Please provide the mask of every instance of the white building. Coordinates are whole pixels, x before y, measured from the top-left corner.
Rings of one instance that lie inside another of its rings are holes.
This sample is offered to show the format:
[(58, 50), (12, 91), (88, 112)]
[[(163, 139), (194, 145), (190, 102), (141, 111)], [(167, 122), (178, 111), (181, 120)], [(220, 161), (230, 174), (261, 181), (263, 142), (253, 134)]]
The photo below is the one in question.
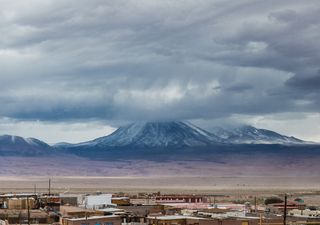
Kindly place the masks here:
[(107, 207), (113, 205), (111, 201), (112, 197), (112, 195), (110, 194), (101, 194), (99, 195), (93, 195), (85, 196), (84, 205), (85, 208), (92, 209), (102, 209)]

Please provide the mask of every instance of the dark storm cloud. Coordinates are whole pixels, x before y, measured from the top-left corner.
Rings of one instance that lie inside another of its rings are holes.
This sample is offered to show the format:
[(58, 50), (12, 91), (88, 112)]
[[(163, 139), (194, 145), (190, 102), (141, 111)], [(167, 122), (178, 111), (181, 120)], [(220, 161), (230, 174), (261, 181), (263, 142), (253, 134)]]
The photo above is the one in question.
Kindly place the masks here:
[(316, 112), (320, 110), (318, 102), (320, 47), (319, 41), (320, 29), (320, 1), (210, 1), (206, 0), (190, 1), (101, 1), (97, 0), (85, 1), (10, 1), (2, 1), (0, 12), (0, 105), (0, 117), (8, 117), (18, 119), (33, 119), (46, 121), (80, 119), (113, 120), (168, 119), (193, 119), (227, 117), (234, 114), (251, 115), (271, 114), (282, 112)]
[(287, 85), (304, 91), (311, 92), (319, 92), (320, 88), (320, 70), (317, 71), (317, 72), (310, 74), (302, 74), (304, 75), (299, 74), (289, 79), (286, 83)]
[(250, 84), (235, 84), (235, 85), (228, 87), (226, 90), (234, 92), (238, 92), (247, 91), (253, 88), (254, 87)]

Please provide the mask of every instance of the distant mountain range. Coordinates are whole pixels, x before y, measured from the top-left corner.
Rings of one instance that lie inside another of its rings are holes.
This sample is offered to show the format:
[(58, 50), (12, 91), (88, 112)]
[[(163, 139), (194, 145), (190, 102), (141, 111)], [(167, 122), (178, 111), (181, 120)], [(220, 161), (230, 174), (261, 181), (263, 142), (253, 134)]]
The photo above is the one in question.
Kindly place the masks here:
[(55, 150), (88, 150), (129, 149), (171, 149), (194, 148), (208, 148), (219, 145), (258, 145), (274, 144), (281, 145), (305, 145), (309, 143), (294, 137), (290, 137), (268, 130), (260, 129), (250, 126), (242, 126), (231, 129), (217, 127), (209, 131), (200, 128), (188, 122), (172, 121), (174, 122), (139, 122), (130, 124), (126, 126), (122, 126), (113, 133), (107, 136), (98, 138), (94, 140), (77, 144), (61, 143), (51, 146), (35, 138), (25, 138), (7, 135), (0, 136), (0, 155), (13, 155), (17, 154), (28, 155), (46, 154)]
[(7, 135), (3, 135), (1, 136), (0, 137), (0, 155), (4, 155), (8, 156), (13, 155), (21, 155), (30, 156), (42, 154), (46, 154), (53, 148), (44, 142), (34, 138), (24, 138), (17, 136)]
[(71, 145), (71, 144), (64, 145), (58, 144), (58, 147), (73, 148), (110, 148), (161, 148), (167, 148), (171, 147), (173, 148), (192, 147), (209, 146), (214, 143), (218, 143), (222, 141), (220, 138), (198, 127), (181, 122), (137, 122), (139, 123), (134, 123), (121, 127), (110, 135), (98, 138), (94, 140), (78, 144)]
[(263, 129), (259, 129), (252, 126), (247, 126), (243, 125), (243, 126), (236, 127), (232, 129), (228, 129), (220, 127), (214, 127), (211, 132), (223, 140), (228, 143), (237, 144), (282, 144), (286, 145), (297, 144), (305, 144), (310, 143), (291, 136), (291, 137), (286, 136), (269, 130)]
[(62, 143), (51, 146), (37, 139), (6, 135), (0, 136), (0, 175), (55, 175), (59, 176), (63, 175), (78, 176), (82, 175), (107, 176), (128, 176), (132, 175), (145, 176), (159, 175), (164, 176), (181, 175), (188, 176), (192, 174), (198, 176), (215, 174), (219, 176), (228, 175), (232, 176), (245, 175), (260, 176), (279, 175), (290, 176), (294, 174), (313, 176), (318, 168), (317, 163), (320, 159), (320, 145), (303, 141), (297, 138), (285, 136), (269, 130), (255, 128), (251, 126), (242, 126), (234, 128), (216, 127), (208, 131), (190, 123), (173, 121), (174, 122), (140, 122), (121, 127), (111, 134), (91, 141), (76, 144)]
[(97, 149), (120, 148), (160, 148), (209, 147), (214, 145), (227, 144), (273, 144), (288, 145), (307, 144), (308, 142), (292, 137), (285, 136), (269, 130), (260, 129), (250, 126), (243, 126), (232, 129), (228, 129), (220, 127), (216, 127), (210, 132), (196, 126), (187, 122), (142, 122), (134, 123), (121, 127), (111, 134), (107, 136), (98, 138), (94, 140), (77, 144), (72, 144), (62, 143), (55, 145), (55, 147), (69, 149), (88, 149), (93, 148)]

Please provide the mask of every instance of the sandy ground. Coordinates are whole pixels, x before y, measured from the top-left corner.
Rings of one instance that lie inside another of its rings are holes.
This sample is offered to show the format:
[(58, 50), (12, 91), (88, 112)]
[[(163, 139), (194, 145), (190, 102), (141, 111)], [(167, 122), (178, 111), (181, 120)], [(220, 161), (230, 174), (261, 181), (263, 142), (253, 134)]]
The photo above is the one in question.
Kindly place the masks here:
[[(136, 193), (143, 192), (155, 192), (160, 191), (164, 193), (185, 193), (222, 194), (230, 194), (234, 195), (241, 194), (270, 194), (293, 193), (307, 194), (312, 193), (317, 193), (320, 189), (320, 184), (319, 179), (314, 179), (314, 177), (302, 177), (298, 178), (294, 177), (247, 177), (243, 176), (239, 177), (187, 177), (183, 176), (179, 177), (170, 176), (148, 177), (84, 177), (68, 176), (64, 177), (58, 176), (51, 176), (52, 191), (62, 193), (90, 193), (99, 191), (104, 192), (109, 192), (113, 193), (118, 192)], [(35, 184), (38, 192), (47, 192), (48, 188), (48, 183), (49, 177), (43, 176), (2, 176), (0, 179), (0, 192), (33, 192)]]
[(0, 157), (0, 176), (75, 176), (126, 177), (155, 177), (168, 177), (172, 176), (177, 177), (185, 176), (202, 177), (273, 177), (277, 176), (282, 177), (293, 177), (298, 180), (304, 177), (314, 177), (320, 181), (320, 174), (316, 171), (320, 171), (320, 155), (316, 157), (299, 158), (295, 157), (291, 160), (289, 154), (285, 163), (282, 158), (242, 155), (232, 154), (223, 159), (207, 161), (205, 160), (181, 160), (180, 157), (162, 161), (140, 160), (122, 160), (102, 161), (88, 160), (77, 156), (56, 157)]
[(73, 156), (69, 156), (57, 158), (53, 157), (41, 158), (11, 157), (0, 157), (0, 192), (33, 192), (35, 184), (38, 191), (47, 192), (48, 178), (52, 178), (52, 188), (54, 192), (85, 193), (100, 191), (105, 192), (126, 192), (130, 193), (147, 192), (184, 193), (227, 194), (279, 194), (287, 192), (292, 193), (307, 193), (320, 191), (320, 169), (319, 156), (315, 157), (297, 158), (288, 156), (285, 163), (277, 158), (264, 158), (259, 156), (245, 155), (236, 156), (233, 154), (224, 159), (207, 161), (193, 160), (178, 160), (174, 158), (166, 161), (127, 160), (107, 161), (95, 161)]

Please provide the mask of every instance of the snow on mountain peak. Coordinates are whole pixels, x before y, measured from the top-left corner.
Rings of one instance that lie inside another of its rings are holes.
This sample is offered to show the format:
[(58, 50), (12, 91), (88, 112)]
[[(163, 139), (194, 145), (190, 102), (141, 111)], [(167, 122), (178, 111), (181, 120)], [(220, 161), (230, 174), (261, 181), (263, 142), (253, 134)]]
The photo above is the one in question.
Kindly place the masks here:
[(49, 145), (37, 139), (33, 138), (24, 138), (19, 136), (11, 135), (3, 135), (1, 136), (0, 137), (0, 142), (12, 145), (23, 145), (28, 146), (26, 145), (37, 147), (48, 147)]
[(136, 147), (152, 147), (156, 148), (169, 147), (185, 147), (208, 146), (215, 142), (221, 141), (219, 138), (206, 131), (191, 124), (177, 121), (170, 121), (168, 122), (140, 122), (134, 123), (121, 127), (109, 136), (99, 138), (92, 141), (78, 144), (78, 146), (84, 146), (88, 145), (91, 146), (104, 147), (108, 146), (113, 147), (123, 147), (127, 146)]
[(223, 144), (289, 144), (300, 144), (307, 143), (295, 138), (285, 136), (269, 130), (260, 129), (250, 126), (243, 126), (231, 128), (216, 127), (215, 129), (210, 130), (210, 132), (188, 122), (172, 121), (167, 122), (137, 122), (121, 127), (111, 134), (107, 136), (98, 138), (94, 140), (77, 144), (60, 144), (55, 147), (62, 148), (96, 148), (100, 149), (113, 148), (172, 148), (195, 147), (205, 147)]
[(234, 128), (229, 128), (215, 127), (210, 131), (217, 136), (218, 136), (226, 141), (226, 142), (236, 144), (301, 144), (306, 142), (299, 139), (292, 137), (285, 136), (270, 130), (263, 129), (259, 129), (252, 126), (244, 125)]

